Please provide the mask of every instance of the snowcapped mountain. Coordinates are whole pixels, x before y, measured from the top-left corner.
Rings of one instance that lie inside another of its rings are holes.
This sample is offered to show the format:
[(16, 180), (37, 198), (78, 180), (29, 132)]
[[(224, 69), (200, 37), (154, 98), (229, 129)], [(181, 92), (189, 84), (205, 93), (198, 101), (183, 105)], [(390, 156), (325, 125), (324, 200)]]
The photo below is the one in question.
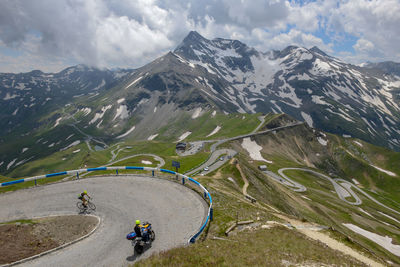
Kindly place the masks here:
[(26, 162), (85, 142), (91, 151), (96, 145), (103, 147), (126, 138), (137, 140), (148, 140), (149, 136), (155, 136), (159, 139), (171, 141), (168, 137), (169, 131), (175, 132), (181, 129), (167, 129), (165, 125), (180, 125), (209, 111), (250, 113), (263, 112), (286, 113), (298, 120), (305, 121), (310, 126), (341, 135), (357, 137), (371, 143), (400, 151), (400, 64), (392, 62), (368, 63), (361, 66), (351, 65), (328, 55), (316, 47), (309, 49), (291, 46), (279, 51), (260, 52), (236, 40), (220, 39), (208, 40), (196, 32), (191, 32), (175, 50), (136, 70), (101, 70), (80, 65), (66, 69), (58, 73), (48, 74), (39, 71), (17, 74), (0, 74), (0, 152), (0, 170), (7, 172)]
[(399, 115), (400, 69), (398, 63), (388, 62), (373, 64), (367, 64), (363, 67), (352, 65), (330, 56), (315, 47), (308, 49), (294, 46), (290, 46), (280, 51), (259, 52), (236, 40), (219, 39), (207, 40), (196, 32), (191, 32), (175, 50), (174, 54), (190, 68), (201, 68), (208, 74), (196, 78), (192, 84), (200, 83), (204, 86), (203, 90), (223, 109), (228, 112), (272, 112), (279, 113), (284, 112), (300, 120), (306, 121), (309, 125), (337, 134), (354, 136), (376, 144), (398, 150), (400, 146)]
[(92, 68), (82, 65), (77, 66), (70, 67), (58, 73), (44, 73), (38, 70), (27, 73), (14, 74), (10, 73), (4, 73), (0, 74), (0, 136), (12, 132), (23, 125), (28, 126), (28, 128), (35, 127), (38, 118), (68, 103), (81, 96), (88, 95), (95, 95), (115, 85), (115, 82), (130, 71), (115, 71), (103, 70)]

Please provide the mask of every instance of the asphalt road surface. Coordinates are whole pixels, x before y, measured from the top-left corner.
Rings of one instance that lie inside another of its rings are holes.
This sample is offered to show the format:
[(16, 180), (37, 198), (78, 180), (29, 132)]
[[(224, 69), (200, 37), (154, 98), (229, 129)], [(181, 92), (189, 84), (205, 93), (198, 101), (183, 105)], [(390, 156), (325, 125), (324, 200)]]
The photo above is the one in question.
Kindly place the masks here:
[[(208, 207), (204, 200), (192, 190), (177, 183), (153, 177), (131, 176), (105, 177), (90, 178), (42, 186), (0, 195), (0, 221), (9, 221), (18, 219), (54, 215), (77, 214), (76, 202), (78, 194), (86, 189), (98, 208), (93, 214), (101, 217), (101, 222), (97, 230), (89, 237), (72, 245), (44, 256), (22, 264), (21, 266), (125, 266), (136, 260), (150, 255), (154, 252), (160, 251), (187, 244), (190, 237), (199, 230), (206, 216)], [(133, 228), (136, 219), (151, 222), (157, 238), (153, 243), (152, 247), (139, 257), (136, 256), (130, 241), (126, 240), (126, 236)]]

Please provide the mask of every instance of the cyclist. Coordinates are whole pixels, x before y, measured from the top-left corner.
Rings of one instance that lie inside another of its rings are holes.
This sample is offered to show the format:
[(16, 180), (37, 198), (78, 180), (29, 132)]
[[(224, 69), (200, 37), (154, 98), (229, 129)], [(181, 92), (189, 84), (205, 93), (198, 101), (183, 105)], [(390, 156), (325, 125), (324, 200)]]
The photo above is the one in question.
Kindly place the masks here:
[(88, 195), (87, 190), (84, 190), (80, 195), (79, 193), (78, 199), (80, 199), (81, 200), (84, 207), (87, 208), (87, 204), (89, 199), (90, 199), (92, 198)]

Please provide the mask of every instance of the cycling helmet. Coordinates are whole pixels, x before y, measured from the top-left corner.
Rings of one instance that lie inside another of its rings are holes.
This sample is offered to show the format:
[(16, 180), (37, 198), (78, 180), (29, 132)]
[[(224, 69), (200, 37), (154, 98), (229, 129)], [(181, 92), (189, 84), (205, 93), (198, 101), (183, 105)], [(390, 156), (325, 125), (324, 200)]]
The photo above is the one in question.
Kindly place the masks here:
[(87, 190), (84, 190), (83, 193), (86, 194), (87, 194)]
[(136, 225), (139, 225), (140, 224), (140, 220), (136, 220)]

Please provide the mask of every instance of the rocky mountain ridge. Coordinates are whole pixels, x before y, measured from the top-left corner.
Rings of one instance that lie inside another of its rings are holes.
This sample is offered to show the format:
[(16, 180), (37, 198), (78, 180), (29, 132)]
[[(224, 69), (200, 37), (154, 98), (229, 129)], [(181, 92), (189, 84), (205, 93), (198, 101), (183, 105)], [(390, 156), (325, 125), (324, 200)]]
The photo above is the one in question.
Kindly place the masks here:
[(161, 130), (169, 124), (197, 118), (206, 112), (235, 113), (286, 113), (298, 120), (305, 121), (310, 126), (341, 135), (357, 137), (371, 143), (396, 150), (400, 150), (400, 116), (399, 97), (400, 87), (399, 64), (393, 62), (371, 63), (360, 66), (351, 65), (328, 55), (316, 47), (310, 49), (294, 46), (290, 46), (280, 51), (260, 52), (239, 41), (219, 38), (210, 41), (196, 32), (191, 32), (175, 50), (136, 70), (101, 70), (80, 65), (66, 69), (56, 74), (47, 74), (37, 71), (20, 74), (0, 74), (0, 149), (6, 152), (0, 159), (0, 168), (12, 169), (12, 161), (18, 162), (18, 152), (29, 146), (21, 140), (33, 139), (27, 143), (34, 145), (44, 136), (52, 136), (48, 154), (82, 142), (105, 145), (127, 139), (146, 140), (151, 136), (169, 141), (171, 130)]

